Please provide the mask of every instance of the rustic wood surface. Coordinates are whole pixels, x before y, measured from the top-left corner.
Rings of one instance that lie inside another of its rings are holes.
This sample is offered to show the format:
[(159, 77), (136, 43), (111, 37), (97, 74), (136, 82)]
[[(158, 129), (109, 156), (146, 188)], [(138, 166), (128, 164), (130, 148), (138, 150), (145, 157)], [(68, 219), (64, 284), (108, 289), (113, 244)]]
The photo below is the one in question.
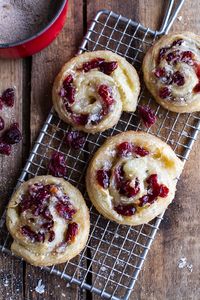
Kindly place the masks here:
[[(0, 194), (1, 202), (7, 201), (31, 147), (51, 106), (51, 89), (53, 80), (63, 63), (75, 54), (88, 23), (99, 9), (107, 8), (134, 19), (152, 28), (158, 28), (162, 18), (165, 0), (123, 0), (70, 0), (67, 20), (64, 29), (57, 39), (47, 48), (33, 57), (19, 60), (0, 60), (0, 91), (15, 84), (17, 93), (17, 102), (12, 110), (5, 117), (7, 125), (14, 120), (18, 121), (23, 131), (23, 144), (18, 145), (10, 157), (0, 157)], [(163, 222), (149, 253), (134, 290), (130, 299), (147, 300), (157, 300), (164, 299), (175, 300), (179, 299), (190, 300), (200, 300), (200, 275), (199, 271), (200, 267), (199, 255), (200, 251), (199, 234), (200, 229), (199, 216), (200, 211), (198, 203), (199, 201), (200, 161), (198, 157), (200, 142), (199, 138), (194, 146), (179, 183), (175, 201), (167, 211)], [(65, 280), (38, 270), (14, 258), (4, 254), (0, 254), (0, 300), (37, 299), (52, 300), (66, 299), (79, 300), (99, 299), (99, 297), (80, 290), (76, 286), (71, 287), (67, 285)], [(184, 5), (171, 31), (188, 30), (198, 33), (200, 24), (199, 14), (200, 4), (198, 0), (186, 0)], [(177, 265), (180, 257), (186, 257), (188, 262), (193, 265), (192, 273), (188, 268), (180, 269)], [(45, 292), (41, 295), (34, 290), (40, 279), (45, 286)]]

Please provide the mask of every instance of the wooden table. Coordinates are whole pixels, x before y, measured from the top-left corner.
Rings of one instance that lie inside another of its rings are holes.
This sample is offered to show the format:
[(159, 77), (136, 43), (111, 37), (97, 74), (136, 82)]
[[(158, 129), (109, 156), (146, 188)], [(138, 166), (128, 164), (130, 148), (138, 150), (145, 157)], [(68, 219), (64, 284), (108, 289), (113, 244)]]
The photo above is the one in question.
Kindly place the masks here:
[[(99, 9), (105, 8), (110, 9), (134, 19), (152, 28), (158, 28), (163, 15), (164, 0), (123, 0), (83, 0), (70, 0), (67, 22), (61, 34), (48, 48), (32, 57), (18, 60), (0, 60), (0, 91), (15, 84), (17, 92), (17, 101), (10, 115), (6, 119), (7, 125), (14, 120), (18, 121), (23, 132), (23, 143), (16, 146), (13, 154), (9, 157), (0, 157), (0, 168), (1, 172), (0, 183), (0, 193), (1, 201), (6, 201), (10, 195), (27, 157), (30, 149), (51, 107), (51, 93), (52, 83), (62, 64), (75, 54), (89, 22)], [(150, 300), (168, 299), (173, 300), (181, 299), (194, 300), (200, 299), (200, 261), (199, 257), (200, 251), (199, 235), (200, 227), (199, 217), (200, 213), (199, 199), (200, 161), (198, 157), (200, 142), (199, 138), (192, 151), (190, 158), (185, 167), (181, 180), (178, 185), (176, 200), (167, 211), (166, 215), (141, 272), (131, 299)], [(57, 276), (38, 271), (33, 267), (5, 254), (0, 254), (0, 300), (35, 299), (49, 299), (53, 300), (64, 299), (80, 299), (87, 300), (100, 298), (85, 291), (81, 291), (76, 287), (66, 286), (66, 281), (61, 279)], [(200, 4), (198, 0), (186, 1), (177, 20), (174, 25), (172, 31), (190, 30), (199, 33), (200, 21), (199, 15)], [(186, 268), (180, 269), (177, 265), (180, 257), (185, 257), (193, 266), (192, 273)], [(40, 279), (45, 286), (45, 292), (41, 295), (34, 290)]]

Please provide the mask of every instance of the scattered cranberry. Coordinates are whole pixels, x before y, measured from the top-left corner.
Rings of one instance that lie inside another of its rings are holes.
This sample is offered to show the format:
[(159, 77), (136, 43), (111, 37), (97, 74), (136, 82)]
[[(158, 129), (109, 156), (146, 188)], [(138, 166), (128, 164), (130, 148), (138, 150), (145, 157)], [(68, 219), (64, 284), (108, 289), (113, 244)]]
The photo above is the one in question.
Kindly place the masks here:
[(138, 107), (139, 111), (139, 114), (144, 123), (145, 126), (149, 128), (151, 126), (156, 122), (156, 116), (154, 112), (149, 106), (143, 105), (144, 106), (140, 106)]
[(133, 147), (132, 143), (126, 142), (124, 142), (120, 144), (117, 147), (117, 155), (121, 157), (130, 155), (133, 151)]
[(143, 157), (147, 155), (149, 155), (149, 151), (148, 151), (141, 147), (137, 146), (135, 147), (134, 148), (134, 153), (139, 156)]
[(74, 122), (78, 125), (86, 125), (88, 122), (89, 115), (87, 114), (75, 114), (77, 115), (72, 115), (72, 118)]
[(172, 83), (173, 80), (172, 79), (171, 73), (166, 71), (166, 69), (164, 68), (157, 68), (154, 73), (154, 75), (158, 78), (164, 83), (168, 85)]
[(93, 59), (90, 61), (83, 64), (82, 69), (86, 72), (88, 72), (92, 69), (99, 68), (100, 64), (104, 62), (104, 59), (100, 58), (96, 58), (94, 59)]
[(4, 138), (0, 138), (0, 154), (7, 155), (8, 157), (11, 153), (11, 149), (12, 151), (11, 145), (7, 144), (3, 139)]
[(169, 192), (169, 191), (168, 187), (162, 184), (160, 186), (159, 196), (165, 198), (163, 197), (167, 197)]
[(100, 186), (101, 186), (105, 189), (107, 189), (109, 187), (110, 179), (110, 170), (100, 169), (99, 171), (98, 169), (96, 176), (97, 176), (97, 180)]
[(171, 94), (171, 92), (169, 88), (168, 87), (164, 87), (160, 89), (159, 93), (159, 97), (163, 99), (164, 99), (168, 98)]
[(56, 204), (55, 208), (59, 215), (66, 220), (71, 220), (73, 216), (76, 212), (76, 211), (73, 207), (71, 203), (68, 200), (68, 203), (65, 203), (61, 201), (60, 201)]
[(133, 187), (133, 182), (131, 180), (127, 180), (123, 182), (119, 191), (120, 193), (121, 194), (129, 198), (136, 196), (139, 192), (140, 191), (139, 182), (138, 178), (136, 178), (134, 185)]
[(145, 195), (143, 196), (139, 199), (140, 203), (139, 206), (143, 206), (148, 203), (150, 202), (150, 198), (149, 195)]
[(13, 88), (10, 88), (6, 89), (3, 93), (1, 98), (4, 104), (9, 107), (13, 107), (15, 98), (15, 90)]
[(111, 75), (112, 71), (113, 72), (116, 68), (117, 70), (118, 64), (116, 61), (112, 61), (110, 62), (102, 62), (100, 65), (100, 71), (106, 74), (107, 75)]
[(22, 135), (19, 129), (19, 125), (17, 123), (13, 123), (8, 130), (5, 131), (3, 135), (3, 138), (6, 143), (11, 145), (14, 144), (19, 143), (21, 141), (22, 137)]
[(51, 158), (48, 167), (49, 173), (53, 176), (59, 177), (63, 177), (66, 176), (66, 169), (65, 156), (62, 154), (58, 152), (53, 152), (51, 156)]
[(112, 98), (112, 94), (111, 90), (107, 85), (103, 84), (99, 86), (98, 92), (101, 97), (103, 101), (106, 105), (107, 106), (109, 107), (110, 106), (114, 103), (114, 99)]
[(82, 148), (85, 142), (85, 136), (79, 131), (71, 131), (67, 132), (64, 139), (64, 143), (69, 147), (71, 147), (75, 149), (77, 149)]
[(185, 80), (183, 75), (178, 71), (176, 71), (173, 76), (173, 82), (179, 86), (183, 86), (185, 84)]
[(5, 125), (4, 119), (0, 116), (0, 131), (4, 129), (4, 125)]
[(71, 222), (68, 226), (68, 227), (65, 240), (67, 242), (65, 243), (70, 243), (74, 241), (75, 237), (78, 233), (78, 224), (74, 222), (72, 224)]
[(136, 210), (135, 206), (133, 204), (130, 204), (126, 205), (119, 205), (116, 207), (114, 207), (114, 210), (119, 214), (125, 216), (131, 216), (135, 214)]

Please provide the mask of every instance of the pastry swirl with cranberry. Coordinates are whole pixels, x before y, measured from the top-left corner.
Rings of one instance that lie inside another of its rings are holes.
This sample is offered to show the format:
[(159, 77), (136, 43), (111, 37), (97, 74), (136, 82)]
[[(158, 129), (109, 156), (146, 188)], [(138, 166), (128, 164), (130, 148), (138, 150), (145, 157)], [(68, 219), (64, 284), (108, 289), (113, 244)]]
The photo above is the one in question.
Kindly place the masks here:
[(150, 48), (145, 57), (143, 63), (144, 80), (149, 90), (155, 98), (157, 102), (167, 109), (172, 111), (181, 113), (188, 112), (200, 111), (200, 37), (191, 32), (182, 32), (184, 33), (171, 34), (164, 36)]
[(87, 190), (90, 198), (97, 210), (107, 218), (115, 221), (120, 224), (135, 225), (146, 223), (154, 218), (164, 211), (174, 198), (176, 188), (177, 178), (181, 173), (183, 164), (168, 145), (156, 137), (146, 133), (140, 132), (128, 131), (109, 138), (108, 138), (104, 145), (97, 151), (89, 165), (86, 178)]
[(53, 100), (54, 106), (61, 119), (79, 130), (91, 133), (101, 132), (114, 126), (118, 121), (121, 115), (122, 111), (133, 112), (136, 110), (138, 96), (140, 89), (139, 79), (135, 68), (122, 57), (109, 51), (95, 51), (93, 52), (86, 52), (72, 59), (67, 63), (63, 67), (55, 80), (53, 88)]
[(14, 240), (11, 247), (13, 253), (21, 257), (31, 264), (38, 266), (49, 266), (55, 264), (62, 263), (67, 261), (79, 254), (86, 244), (88, 238), (90, 225), (88, 209), (80, 192), (68, 182), (63, 179), (50, 176), (38, 176), (22, 184), (12, 197), (9, 203), (7, 211), (7, 227)]

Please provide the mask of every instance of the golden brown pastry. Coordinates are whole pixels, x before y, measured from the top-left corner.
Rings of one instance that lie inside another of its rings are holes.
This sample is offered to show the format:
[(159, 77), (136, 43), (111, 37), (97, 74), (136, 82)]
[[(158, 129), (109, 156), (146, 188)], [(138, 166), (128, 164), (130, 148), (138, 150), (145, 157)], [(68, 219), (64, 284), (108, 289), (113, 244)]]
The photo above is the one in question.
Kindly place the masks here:
[(176, 188), (177, 178), (182, 172), (183, 164), (168, 145), (156, 137), (143, 132), (128, 131), (109, 138), (98, 150), (91, 161), (87, 171), (86, 181), (87, 189), (90, 199), (98, 211), (107, 218), (121, 224), (136, 225), (147, 223), (165, 210), (174, 198)]
[(90, 225), (88, 209), (80, 192), (68, 182), (63, 179), (50, 176), (38, 176), (23, 183), (13, 195), (9, 203), (7, 211), (7, 227), (14, 240), (11, 247), (13, 253), (21, 257), (31, 264), (38, 266), (48, 266), (65, 262), (79, 254), (86, 244), (88, 238)]
[(53, 101), (55, 109), (62, 120), (79, 130), (91, 133), (101, 132), (114, 126), (118, 121), (121, 115), (122, 111), (134, 112), (136, 109), (140, 86), (139, 79), (135, 68), (122, 57), (109, 51), (95, 51), (93, 52), (86, 52), (73, 58), (65, 64), (56, 78), (53, 87)]
[(146, 54), (143, 63), (144, 80), (149, 90), (155, 98), (157, 102), (168, 110), (181, 113), (188, 112), (200, 111), (200, 37), (194, 33), (188, 32), (182, 32), (184, 33), (169, 34), (160, 38), (149, 50)]

